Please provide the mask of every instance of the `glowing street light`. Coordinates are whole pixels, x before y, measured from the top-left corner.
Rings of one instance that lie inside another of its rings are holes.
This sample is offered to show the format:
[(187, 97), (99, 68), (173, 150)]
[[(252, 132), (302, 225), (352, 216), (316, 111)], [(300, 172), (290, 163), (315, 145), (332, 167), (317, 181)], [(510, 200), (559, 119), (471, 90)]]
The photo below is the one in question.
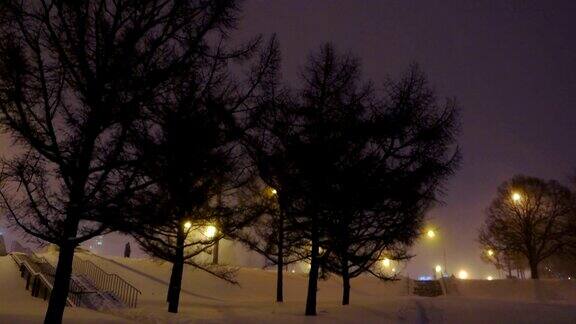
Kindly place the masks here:
[(522, 200), (522, 196), (521, 194), (517, 192), (513, 192), (511, 196), (511, 198), (514, 203), (518, 203)]
[(494, 251), (492, 249), (488, 249), (490, 250), (487, 250), (487, 255), (491, 257), (492, 256), (494, 255)]
[(272, 195), (277, 195), (277, 190), (273, 188), (271, 188), (270, 193), (271, 191)]
[(467, 279), (468, 277), (469, 276), (467, 271), (465, 270), (460, 270), (458, 274), (458, 278), (461, 279)]
[(190, 221), (186, 221), (183, 226), (185, 230), (189, 230), (192, 226), (192, 223)]
[(210, 225), (205, 228), (204, 235), (209, 238), (213, 238), (216, 235), (217, 231), (216, 227), (211, 225)]
[(441, 265), (436, 265), (435, 268), (436, 273), (440, 273), (442, 272), (442, 268)]
[(431, 230), (428, 230), (426, 234), (428, 238), (432, 239), (436, 237), (436, 232), (434, 230), (430, 229)]
[(382, 264), (385, 268), (389, 268), (391, 263), (390, 260), (391, 259), (385, 258), (382, 260)]
[[(217, 239), (216, 241), (215, 239), (214, 245), (212, 251), (212, 264), (214, 265), (218, 264), (219, 256), (219, 240), (221, 239)], [(204, 234), (207, 238), (211, 239), (215, 237), (217, 233), (218, 232), (216, 227), (212, 225), (209, 225), (205, 227)]]
[(493, 279), (493, 277), (492, 276), (488, 276), (485, 278), (489, 281), (492, 281)]

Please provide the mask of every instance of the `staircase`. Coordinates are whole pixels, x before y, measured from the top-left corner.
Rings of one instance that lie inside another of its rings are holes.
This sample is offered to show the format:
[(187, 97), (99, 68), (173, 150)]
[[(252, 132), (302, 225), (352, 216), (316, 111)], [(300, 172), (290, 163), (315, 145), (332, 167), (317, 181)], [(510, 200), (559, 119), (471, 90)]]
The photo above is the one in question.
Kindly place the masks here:
[(429, 297), (436, 297), (444, 294), (439, 280), (426, 280), (428, 281), (418, 280), (420, 281), (415, 281), (415, 285), (413, 291), (414, 295)]
[[(136, 307), (138, 296), (141, 292), (117, 275), (108, 273), (104, 271), (90, 261), (81, 259), (75, 256), (73, 263), (73, 271), (70, 283), (68, 301), (68, 306), (79, 306), (97, 310), (128, 307)], [(49, 297), (53, 288), (55, 269), (45, 258), (38, 257), (34, 254), (15, 253), (11, 253), (13, 259), (16, 263), (20, 270), (22, 277), (26, 279), (26, 289), (31, 291), (32, 296), (42, 298), (45, 300)]]
[(110, 308), (127, 307), (132, 308), (137, 306), (137, 299), (141, 292), (122, 278), (116, 274), (106, 272), (91, 261), (80, 258), (76, 255), (73, 261), (73, 273), (78, 279), (87, 289), (91, 289), (97, 292), (100, 297), (107, 300), (99, 305), (103, 307)]

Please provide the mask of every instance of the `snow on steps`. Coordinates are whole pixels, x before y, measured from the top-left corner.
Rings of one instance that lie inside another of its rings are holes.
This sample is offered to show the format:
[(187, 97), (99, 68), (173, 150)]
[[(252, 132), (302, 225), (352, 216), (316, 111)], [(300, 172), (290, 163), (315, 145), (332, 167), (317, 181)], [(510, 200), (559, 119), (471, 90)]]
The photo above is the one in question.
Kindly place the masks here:
[(415, 295), (429, 297), (436, 297), (444, 294), (439, 280), (419, 280), (414, 282), (414, 287), (413, 292)]
[[(96, 286), (95, 280), (99, 279), (103, 281), (108, 281), (103, 275), (108, 273), (94, 273), (98, 278), (92, 277), (86, 273), (79, 272), (78, 261), (83, 264), (92, 262), (81, 260), (76, 256), (74, 261), (73, 272), (70, 285), (69, 304), (77, 306), (89, 308), (95, 310), (109, 310), (128, 307), (114, 292), (100, 289)], [(29, 265), (34, 272), (41, 274), (48, 280), (47, 284), (52, 285), (54, 280), (55, 266), (57, 258), (52, 255), (48, 255), (48, 259), (31, 254), (16, 253), (13, 257), (19, 267), (24, 262)]]
[[(19, 270), (11, 256), (0, 256), (0, 324), (21, 324), (42, 323), (48, 303), (39, 298), (32, 297), (29, 290), (25, 290), (26, 282), (20, 276)], [(131, 323), (131, 319), (121, 318), (108, 313), (98, 312), (87, 308), (79, 307), (66, 307), (64, 318), (64, 324), (102, 324)]]

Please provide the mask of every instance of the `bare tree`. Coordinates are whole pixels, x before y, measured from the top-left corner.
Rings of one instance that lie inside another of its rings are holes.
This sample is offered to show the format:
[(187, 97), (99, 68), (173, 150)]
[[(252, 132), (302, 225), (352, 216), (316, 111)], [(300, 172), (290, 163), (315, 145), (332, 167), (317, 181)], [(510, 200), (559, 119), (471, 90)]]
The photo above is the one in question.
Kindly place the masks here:
[(217, 41), (226, 37), (226, 31), (234, 25), (238, 8), (235, 1), (159, 1), (155, 0), (119, 1), (8, 0), (1, 3), (0, 40), (0, 124), (12, 137), (19, 148), (13, 159), (3, 161), (1, 198), (12, 220), (28, 234), (59, 246), (60, 252), (53, 289), (45, 319), (45, 323), (61, 323), (68, 292), (74, 248), (83, 241), (110, 231), (110, 226), (123, 218), (120, 214), (136, 192), (148, 186), (152, 181), (142, 175), (139, 158), (128, 140), (136, 125), (141, 125), (144, 107), (153, 107), (167, 90), (196, 63), (195, 58), (214, 53), (203, 53), (208, 38)]
[[(179, 212), (167, 195), (154, 192), (132, 207), (131, 216), (138, 221), (131, 226), (139, 227), (130, 232), (145, 252), (152, 256), (172, 263), (172, 270), (167, 294), (168, 312), (178, 313), (181, 286), (185, 264), (206, 272), (230, 283), (237, 284), (235, 277), (235, 269), (204, 262), (197, 257), (204, 253), (214, 253), (214, 246), (220, 240), (251, 223), (254, 214), (261, 213), (253, 208), (245, 205), (227, 206), (221, 202), (217, 201), (218, 195), (210, 194), (208, 199), (203, 206), (197, 203), (187, 208), (185, 212)], [(151, 219), (147, 222), (142, 222), (141, 219)]]
[(558, 253), (570, 243), (574, 236), (573, 225), (576, 220), (576, 215), (574, 211), (574, 195), (565, 187), (555, 181), (545, 181), (537, 178), (518, 175), (500, 185), (496, 196), (487, 211), (487, 217), (480, 231), (479, 240), (482, 245), (498, 254), (521, 254), (529, 265), (532, 279), (539, 279), (538, 265), (544, 260)]
[(296, 232), (290, 229), (290, 224), (283, 213), (283, 209), (279, 207), (280, 200), (277, 194), (277, 190), (273, 188), (264, 188), (260, 185), (256, 184), (252, 190), (252, 199), (256, 200), (264, 213), (257, 218), (253, 224), (237, 233), (235, 239), (241, 242), (253, 251), (257, 252), (266, 259), (266, 263), (276, 265), (277, 273), (276, 302), (283, 302), (283, 274), (284, 268), (291, 264), (304, 260), (307, 255), (306, 244)]
[(519, 273), (523, 273), (528, 266), (528, 265), (524, 257), (520, 253), (508, 251), (497, 251), (487, 246), (482, 246), (481, 248), (482, 252), (480, 256), (481, 260), (487, 263), (492, 264), (500, 273), (500, 271), (504, 272), (507, 278), (512, 278), (517, 277), (513, 274), (515, 270), (517, 274)]
[(351, 55), (338, 55), (331, 45), (326, 45), (309, 59), (302, 76), (304, 87), (294, 96), (288, 91), (279, 91), (278, 82), (272, 82), (264, 94), (262, 103), (255, 115), (255, 126), (251, 133), (252, 152), (264, 182), (277, 190), (280, 209), (286, 216), (292, 230), (310, 245), (307, 258), (311, 262), (306, 309), (306, 315), (316, 315), (317, 281), (320, 275), (332, 272), (342, 275), (345, 280), (342, 303), (347, 304), (349, 298), (350, 278), (369, 271), (384, 251), (396, 249), (403, 244), (410, 244), (419, 231), (424, 212), (435, 199), (441, 183), (451, 174), (459, 159), (458, 149), (451, 151), (457, 126), (456, 113), (453, 100), (439, 107), (423, 76), (417, 69), (412, 69), (400, 82), (388, 82), (385, 94), (379, 97), (370, 83), (362, 82), (359, 61)]
[[(150, 190), (136, 200), (134, 206), (128, 211), (135, 223), (128, 228), (146, 251), (173, 264), (168, 296), (170, 312), (178, 312), (180, 288), (185, 263), (209, 272), (223, 279), (234, 282), (230, 274), (198, 263), (193, 258), (211, 247), (212, 253), (217, 253), (218, 242), (224, 235), (231, 236), (260, 213), (257, 205), (238, 204), (238, 199), (234, 197), (252, 177), (249, 171), (249, 164), (240, 144), (243, 133), (243, 112), (253, 99), (254, 90), (275, 63), (279, 54), (276, 39), (272, 38), (260, 51), (260, 42), (251, 42), (235, 49), (226, 48), (224, 38), (214, 44), (204, 44), (203, 54), (195, 58), (188, 71), (160, 96), (157, 101), (146, 109), (145, 122), (132, 139), (138, 155), (142, 157), (144, 174), (155, 183)], [(233, 77), (230, 68), (233, 62), (251, 64), (247, 78)], [(196, 230), (213, 225), (220, 233), (212, 237), (194, 236)]]
[(408, 258), (406, 248), (412, 244), (420, 232), (425, 212), (436, 202), (441, 186), (457, 167), (460, 159), (458, 148), (454, 146), (457, 123), (457, 111), (453, 100), (448, 100), (443, 106), (437, 103), (435, 96), (422, 72), (415, 65), (398, 81), (388, 81), (385, 86), (383, 98), (368, 102), (366, 106), (356, 110), (343, 106), (339, 110), (349, 112), (336, 119), (339, 139), (343, 144), (331, 138), (332, 163), (322, 169), (325, 178), (330, 178), (318, 199), (322, 199), (322, 211), (328, 214), (325, 225), (328, 237), (324, 265), (330, 271), (343, 277), (343, 305), (349, 305), (350, 279), (364, 273), (371, 273), (382, 279), (389, 278), (371, 269), (384, 253), (393, 259), (400, 260)]

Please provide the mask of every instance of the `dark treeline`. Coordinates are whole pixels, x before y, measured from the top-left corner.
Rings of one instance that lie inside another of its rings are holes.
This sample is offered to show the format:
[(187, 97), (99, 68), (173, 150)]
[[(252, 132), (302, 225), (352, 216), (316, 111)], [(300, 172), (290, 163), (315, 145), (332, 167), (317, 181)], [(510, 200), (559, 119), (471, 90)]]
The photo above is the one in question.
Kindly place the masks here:
[(185, 263), (234, 284), (234, 269), (204, 262), (198, 256), (205, 252), (216, 253), (220, 238), (237, 239), (278, 267), (277, 301), (282, 302), (282, 267), (304, 260), (310, 267), (305, 315), (316, 315), (317, 280), (332, 274), (343, 277), (342, 304), (349, 304), (351, 279), (365, 272), (387, 280), (374, 264), (383, 258), (402, 259), (419, 232), (427, 210), (437, 201), (443, 184), (456, 168), (461, 156), (454, 140), (458, 129), (457, 108), (454, 100), (438, 100), (423, 74), (415, 65), (400, 77), (376, 86), (362, 77), (359, 59), (339, 52), (328, 43), (312, 54), (303, 68), (299, 86), (286, 85), (282, 82), (279, 46), (274, 36), (267, 42), (261, 37), (233, 47), (229, 37), (236, 27), (241, 8), (236, 0), (203, 1), (7, 0), (0, 7), (0, 124), (19, 148), (13, 157), (2, 159), (1, 201), (10, 221), (31, 236), (58, 246), (60, 253), (45, 323), (62, 323), (76, 246), (91, 238), (117, 230), (132, 235), (146, 252), (173, 265), (167, 295), (168, 311), (177, 312)]
[(486, 211), (487, 216), (479, 234), (479, 242), (483, 249), (482, 259), (495, 265), (497, 269), (505, 271), (509, 277), (513, 277), (513, 270), (517, 270), (518, 274), (522, 275), (524, 269), (529, 268), (532, 279), (539, 279), (542, 273), (549, 276), (552, 271), (559, 277), (569, 277), (575, 268), (576, 260), (576, 191), (553, 180), (548, 181), (534, 177), (518, 175), (501, 184), (498, 188), (496, 196)]
[(409, 246), (418, 234), (425, 212), (436, 199), (440, 184), (451, 174), (459, 160), (459, 152), (452, 147), (456, 128), (456, 113), (454, 102), (449, 100), (444, 104), (438, 104), (424, 77), (417, 67), (413, 67), (398, 81), (387, 80), (383, 90), (376, 91), (373, 85), (362, 80), (359, 61), (354, 56), (338, 54), (332, 45), (324, 45), (318, 52), (311, 55), (303, 70), (301, 89), (286, 89), (275, 79), (263, 83), (262, 96), (252, 116), (252, 126), (248, 130), (248, 149), (257, 167), (260, 178), (277, 192), (279, 208), (287, 221), (291, 236), (299, 237), (301, 242), (307, 242), (310, 267), (306, 314), (314, 316), (318, 276), (332, 273), (342, 276), (344, 283), (342, 304), (349, 304), (350, 279), (362, 273), (374, 273), (373, 266), (385, 253), (397, 259), (405, 255), (405, 247)]

